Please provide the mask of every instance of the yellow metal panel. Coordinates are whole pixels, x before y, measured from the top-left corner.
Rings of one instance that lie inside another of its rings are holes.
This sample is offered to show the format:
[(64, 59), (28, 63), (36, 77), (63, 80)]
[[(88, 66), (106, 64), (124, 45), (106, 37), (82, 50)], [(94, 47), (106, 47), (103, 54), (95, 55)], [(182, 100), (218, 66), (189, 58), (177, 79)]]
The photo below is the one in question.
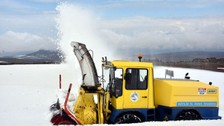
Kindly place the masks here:
[[(148, 106), (148, 90), (126, 90), (125, 88), (124, 92), (124, 96), (123, 94), (124, 100), (123, 108), (147, 108)], [(147, 98), (144, 98), (145, 97)]]
[(104, 94), (103, 93), (99, 93), (98, 96), (99, 103), (98, 104), (98, 122), (99, 124), (103, 124), (104, 122), (103, 109), (104, 105), (103, 107), (104, 99)]
[(110, 93), (109, 92), (105, 92), (105, 101), (106, 105), (103, 107), (105, 107), (104, 110), (105, 119), (108, 120), (110, 116), (111, 110), (109, 108), (110, 103), (109, 105), (110, 95)]
[(149, 68), (149, 72), (148, 79), (149, 83), (148, 81), (149, 86), (148, 84), (149, 91), (148, 96), (148, 108), (155, 108), (154, 97), (154, 84), (153, 80), (154, 80), (153, 72), (153, 68)]
[(96, 93), (85, 93), (85, 91), (81, 88), (80, 87), (80, 92), (78, 98), (77, 98), (75, 103), (74, 106), (74, 110), (73, 110), (76, 116), (82, 124), (96, 124), (97, 122), (96, 108), (96, 104), (94, 102), (93, 96), (94, 94), (97, 95)]
[(112, 62), (114, 66), (119, 67), (125, 68), (129, 67), (136, 68), (153, 68), (153, 64), (149, 62), (140, 62), (126, 61), (116, 61), (116, 60)]
[(169, 85), (163, 82), (158, 80), (154, 80), (154, 84), (155, 100), (155, 106), (158, 107), (158, 105), (169, 106), (171, 105), (169, 104), (171, 99), (170, 100), (172, 93), (171, 95), (172, 91), (172, 87)]
[(113, 96), (112, 95), (111, 102), (113, 107), (117, 109), (123, 109), (123, 96), (121, 96), (117, 98)]
[[(213, 106), (211, 107), (218, 107), (219, 105), (219, 91), (218, 87), (212, 86), (201, 82), (188, 80), (164, 80), (156, 79), (154, 80), (155, 94), (155, 104), (156, 106), (160, 105), (174, 107), (178, 106), (178, 103), (188, 106), (201, 107), (207, 107), (206, 105), (210, 106), (209, 105), (209, 104)], [(205, 105), (202, 104), (207, 104)]]

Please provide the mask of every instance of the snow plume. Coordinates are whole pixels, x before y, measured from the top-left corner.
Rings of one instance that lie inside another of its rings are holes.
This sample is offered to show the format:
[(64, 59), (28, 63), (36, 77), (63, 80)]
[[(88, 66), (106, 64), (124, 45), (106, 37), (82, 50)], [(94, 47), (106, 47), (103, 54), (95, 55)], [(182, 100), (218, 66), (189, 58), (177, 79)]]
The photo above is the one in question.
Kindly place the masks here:
[(111, 56), (112, 55), (112, 51), (108, 49), (108, 45), (104, 43), (105, 42), (101, 39), (102, 37), (99, 33), (99, 27), (98, 27), (100, 22), (94, 14), (89, 10), (77, 5), (66, 3), (61, 3), (61, 4), (57, 6), (58, 15), (56, 19), (58, 32), (59, 40), (59, 47), (65, 54), (66, 58), (65, 62), (69, 64), (69, 63), (73, 64), (76, 60), (73, 50), (73, 48), (69, 44), (73, 41), (84, 43), (87, 47), (89, 49), (93, 50), (94, 53), (93, 56), (95, 62), (97, 67), (100, 67), (101, 61), (101, 57), (107, 56)]
[[(76, 84), (74, 84), (74, 89), (77, 93), (81, 83), (81, 73), (77, 59), (74, 54), (73, 49), (70, 45), (72, 41), (80, 42), (85, 44), (87, 48), (93, 50), (93, 57), (96, 67), (97, 67), (98, 75), (99, 77), (101, 74), (101, 57), (108, 56), (108, 57), (112, 55), (111, 51), (110, 51), (105, 43), (100, 39), (101, 37), (98, 33), (98, 20), (92, 12), (90, 11), (77, 5), (66, 3), (62, 3), (58, 5), (56, 9), (58, 13), (56, 19), (57, 26), (58, 32), (58, 39), (59, 49), (64, 53), (65, 57), (65, 62), (66, 66), (70, 68), (70, 73), (65, 74), (73, 75), (75, 79), (71, 82)], [(92, 54), (91, 51), (90, 54)]]

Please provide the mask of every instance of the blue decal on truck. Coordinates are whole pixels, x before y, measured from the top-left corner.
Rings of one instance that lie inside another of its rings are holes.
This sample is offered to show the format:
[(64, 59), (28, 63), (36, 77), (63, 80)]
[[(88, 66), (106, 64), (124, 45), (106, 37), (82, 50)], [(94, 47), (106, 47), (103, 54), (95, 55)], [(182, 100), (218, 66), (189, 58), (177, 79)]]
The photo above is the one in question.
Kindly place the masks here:
[(176, 105), (177, 106), (181, 107), (180, 106), (182, 107), (189, 106), (201, 106), (205, 107), (203, 106), (208, 107), (216, 107), (217, 106), (217, 102), (177, 102)]

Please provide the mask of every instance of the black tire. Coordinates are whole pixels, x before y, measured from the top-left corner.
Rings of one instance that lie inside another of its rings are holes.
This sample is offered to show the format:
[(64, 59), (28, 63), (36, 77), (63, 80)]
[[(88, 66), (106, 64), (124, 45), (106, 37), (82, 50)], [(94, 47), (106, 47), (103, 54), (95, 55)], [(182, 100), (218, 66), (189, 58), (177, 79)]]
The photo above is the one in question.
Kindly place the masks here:
[(134, 123), (138, 123), (142, 122), (142, 119), (138, 116), (135, 114), (123, 114), (123, 115), (117, 118), (115, 122), (115, 124), (123, 124)]
[(193, 110), (185, 110), (183, 111), (182, 111), (177, 115), (176, 120), (197, 120), (201, 119), (201, 118), (198, 112)]

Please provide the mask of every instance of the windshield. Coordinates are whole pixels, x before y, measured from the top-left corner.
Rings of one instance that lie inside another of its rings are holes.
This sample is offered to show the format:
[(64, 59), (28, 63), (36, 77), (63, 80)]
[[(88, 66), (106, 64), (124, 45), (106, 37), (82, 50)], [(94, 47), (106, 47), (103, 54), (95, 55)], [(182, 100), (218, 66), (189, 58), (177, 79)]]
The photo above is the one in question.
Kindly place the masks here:
[(123, 70), (120, 68), (111, 68), (109, 69), (108, 82), (109, 82), (107, 87), (109, 91), (112, 96), (118, 97), (122, 95), (122, 91), (123, 75)]

